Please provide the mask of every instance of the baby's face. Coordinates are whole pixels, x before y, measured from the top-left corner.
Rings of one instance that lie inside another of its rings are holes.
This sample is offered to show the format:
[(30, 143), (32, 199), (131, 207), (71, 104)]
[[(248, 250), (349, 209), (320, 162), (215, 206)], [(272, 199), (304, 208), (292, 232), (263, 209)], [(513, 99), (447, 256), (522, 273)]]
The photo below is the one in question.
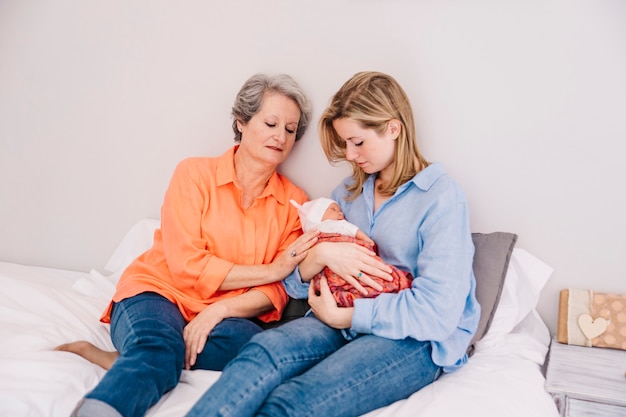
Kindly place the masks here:
[(326, 210), (322, 218), (322, 221), (327, 220), (343, 220), (344, 216), (340, 209), (340, 208), (337, 203), (332, 203)]

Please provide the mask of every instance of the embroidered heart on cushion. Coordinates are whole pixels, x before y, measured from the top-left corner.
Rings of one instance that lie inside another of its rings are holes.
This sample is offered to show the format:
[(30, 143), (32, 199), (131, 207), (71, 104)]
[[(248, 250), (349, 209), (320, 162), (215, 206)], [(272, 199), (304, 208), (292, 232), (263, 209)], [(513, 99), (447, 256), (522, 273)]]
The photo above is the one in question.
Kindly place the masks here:
[(579, 316), (578, 321), (579, 326), (585, 337), (590, 340), (604, 333), (608, 327), (609, 321), (603, 318), (598, 318), (594, 320), (591, 315), (587, 314), (583, 314)]

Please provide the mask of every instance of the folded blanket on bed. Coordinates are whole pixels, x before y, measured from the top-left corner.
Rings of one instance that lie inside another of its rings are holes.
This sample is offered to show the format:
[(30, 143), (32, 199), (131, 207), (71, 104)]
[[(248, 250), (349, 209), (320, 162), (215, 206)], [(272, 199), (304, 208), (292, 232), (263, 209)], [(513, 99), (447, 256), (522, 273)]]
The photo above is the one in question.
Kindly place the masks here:
[(583, 346), (612, 348), (626, 350), (626, 295), (610, 293), (595, 292), (590, 290), (572, 289), (563, 289), (560, 293), (558, 328), (558, 341), (566, 344)]

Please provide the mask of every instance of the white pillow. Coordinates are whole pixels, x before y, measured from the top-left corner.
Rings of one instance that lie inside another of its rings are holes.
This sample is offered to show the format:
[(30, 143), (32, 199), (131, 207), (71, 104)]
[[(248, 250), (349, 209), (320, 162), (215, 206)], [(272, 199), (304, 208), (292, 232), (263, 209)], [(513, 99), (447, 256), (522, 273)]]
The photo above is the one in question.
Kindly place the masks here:
[(502, 343), (504, 335), (510, 333), (530, 312), (536, 308), (540, 294), (552, 273), (554, 269), (525, 250), (515, 247), (512, 254), (499, 303), (488, 331), (480, 341), (480, 345), (492, 345)]
[(116, 249), (104, 268), (109, 272), (121, 274), (132, 261), (152, 246), (153, 243), (154, 231), (160, 227), (160, 221), (153, 219), (144, 219), (136, 223), (126, 235)]

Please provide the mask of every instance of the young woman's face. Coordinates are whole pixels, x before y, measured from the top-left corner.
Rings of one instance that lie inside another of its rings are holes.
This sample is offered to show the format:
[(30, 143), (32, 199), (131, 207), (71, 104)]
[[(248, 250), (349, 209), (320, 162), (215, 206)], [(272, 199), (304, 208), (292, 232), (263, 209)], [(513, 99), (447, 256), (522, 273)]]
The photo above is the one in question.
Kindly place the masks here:
[(288, 156), (295, 142), (296, 132), (301, 114), (298, 106), (292, 99), (277, 93), (265, 95), (261, 109), (245, 124), (238, 122), (238, 127), (242, 133), (240, 149), (254, 158), (276, 165), (282, 163)]
[(382, 174), (391, 169), (394, 162), (395, 141), (399, 134), (397, 121), (393, 121), (389, 123), (387, 129), (380, 135), (372, 129), (362, 127), (359, 122), (353, 120), (348, 118), (341, 118), (333, 121), (332, 124), (336, 132), (346, 143), (346, 159), (355, 162), (365, 173), (370, 174), (378, 172)]

